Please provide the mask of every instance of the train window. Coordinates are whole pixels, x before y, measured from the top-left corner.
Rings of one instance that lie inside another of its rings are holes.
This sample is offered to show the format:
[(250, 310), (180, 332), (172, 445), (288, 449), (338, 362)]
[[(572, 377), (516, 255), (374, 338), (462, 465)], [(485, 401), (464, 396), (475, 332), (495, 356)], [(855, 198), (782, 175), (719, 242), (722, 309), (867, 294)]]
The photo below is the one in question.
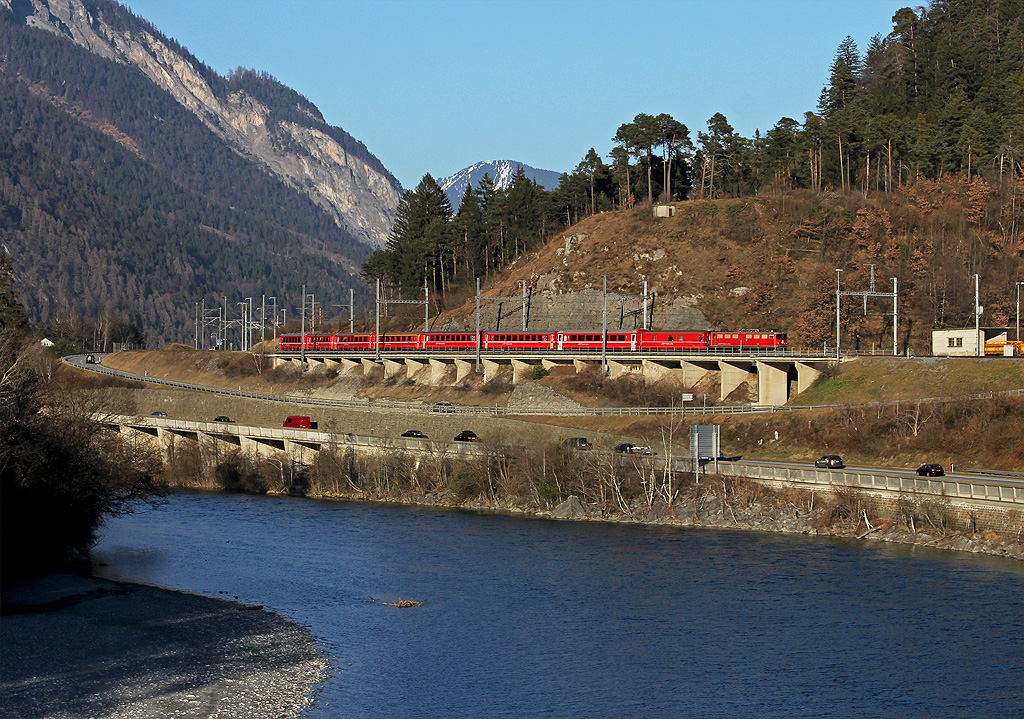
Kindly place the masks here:
[(669, 335), (667, 338), (668, 343), (669, 342), (673, 342), (674, 341), (674, 337), (673, 335)]

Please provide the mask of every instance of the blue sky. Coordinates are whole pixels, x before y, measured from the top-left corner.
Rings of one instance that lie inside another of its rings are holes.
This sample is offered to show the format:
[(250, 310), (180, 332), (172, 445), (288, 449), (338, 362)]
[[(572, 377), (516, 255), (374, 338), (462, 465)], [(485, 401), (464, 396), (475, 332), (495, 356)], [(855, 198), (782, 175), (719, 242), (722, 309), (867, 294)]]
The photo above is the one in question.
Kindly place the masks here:
[(542, 2), (490, 2), (234, 0), (131, 0), (125, 4), (223, 75), (240, 65), (267, 72), (313, 101), (330, 124), (340, 126), (365, 144), (408, 189), (415, 186), (426, 172), (439, 179), (481, 160), (508, 159), (559, 172), (573, 170), (591, 146), (606, 157), (618, 126), (640, 113), (668, 113), (688, 126), (693, 139), (715, 112), (723, 113), (737, 132), (747, 137), (768, 130), (784, 115), (800, 121), (805, 111), (814, 110), (839, 43), (850, 34), (863, 54), (873, 34), (890, 32), (892, 15), (901, 7), (920, 4), (887, 0), (778, 0)]

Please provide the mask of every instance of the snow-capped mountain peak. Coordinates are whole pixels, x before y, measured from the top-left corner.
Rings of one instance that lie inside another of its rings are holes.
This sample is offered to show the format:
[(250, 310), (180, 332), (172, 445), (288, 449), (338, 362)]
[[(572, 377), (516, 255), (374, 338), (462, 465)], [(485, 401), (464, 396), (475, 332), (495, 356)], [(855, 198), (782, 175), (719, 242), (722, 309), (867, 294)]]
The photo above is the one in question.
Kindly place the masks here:
[(535, 181), (546, 189), (554, 189), (559, 183), (561, 174), (553, 171), (534, 168), (518, 161), (502, 160), (479, 162), (452, 175), (439, 180), (438, 184), (448, 197), (454, 212), (458, 211), (468, 186), (477, 186), (484, 174), (488, 174), (496, 187), (506, 189), (512, 184), (520, 166), (527, 177)]

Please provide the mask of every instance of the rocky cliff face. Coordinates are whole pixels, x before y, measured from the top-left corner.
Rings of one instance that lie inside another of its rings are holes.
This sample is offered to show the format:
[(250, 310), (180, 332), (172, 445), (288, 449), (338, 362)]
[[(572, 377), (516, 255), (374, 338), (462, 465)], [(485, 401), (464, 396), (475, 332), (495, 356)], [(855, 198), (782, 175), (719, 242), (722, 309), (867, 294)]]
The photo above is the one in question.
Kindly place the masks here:
[[(401, 191), (398, 181), (369, 153), (356, 153), (345, 145), (336, 138), (344, 132), (327, 126), (314, 107), (307, 106), (281, 117), (274, 117), (273, 110), (244, 91), (223, 92), (224, 82), (215, 88), (211, 81), (224, 80), (117, 4), (76, 0), (0, 0), (0, 8), (6, 7), (20, 22), (58, 34), (111, 61), (135, 66), (153, 82), (175, 98), (238, 153), (260, 163), (288, 185), (307, 194), (354, 237), (372, 247), (382, 247), (390, 230)], [(308, 121), (295, 121), (295, 116), (304, 116)]]

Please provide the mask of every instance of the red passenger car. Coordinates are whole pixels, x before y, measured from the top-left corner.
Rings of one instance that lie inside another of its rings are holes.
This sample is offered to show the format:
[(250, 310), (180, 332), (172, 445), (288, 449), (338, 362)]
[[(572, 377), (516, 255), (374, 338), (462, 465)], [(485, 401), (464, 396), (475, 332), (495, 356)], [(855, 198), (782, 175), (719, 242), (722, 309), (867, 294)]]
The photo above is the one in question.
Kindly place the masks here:
[(460, 350), (475, 349), (476, 345), (476, 333), (441, 333), (432, 332), (428, 333), (420, 333), (421, 343), (421, 349), (432, 350)]
[[(600, 350), (604, 347), (604, 343), (601, 332), (584, 331), (557, 332), (557, 349), (564, 350)], [(638, 349), (638, 332), (613, 331), (608, 333), (607, 342), (607, 349), (621, 351)]]
[(381, 335), (381, 349), (386, 350), (414, 350), (420, 348), (419, 338), (421, 334), (415, 333), (395, 333)]
[(341, 350), (364, 351), (375, 349), (375, 333), (367, 334), (352, 334), (338, 335), (333, 337), (333, 349)]
[(763, 332), (719, 332), (711, 333), (710, 340), (710, 349), (717, 350), (733, 351), (738, 352), (744, 350), (772, 349), (777, 350), (785, 349), (787, 345), (785, 333), (780, 333), (771, 331)]
[(646, 351), (698, 351), (708, 349), (708, 332), (703, 332), (642, 331), (639, 349)]
[(484, 333), (483, 342), (483, 349), (494, 350), (549, 350), (555, 348), (555, 333), (548, 332), (540, 333), (506, 332), (495, 332), (493, 333)]
[(284, 351), (292, 350), (296, 351), (304, 349), (309, 350), (314, 349), (309, 335), (304, 336), (306, 340), (304, 348), (302, 341), (302, 336), (296, 335), (283, 335), (278, 338), (278, 346), (279, 350)]

